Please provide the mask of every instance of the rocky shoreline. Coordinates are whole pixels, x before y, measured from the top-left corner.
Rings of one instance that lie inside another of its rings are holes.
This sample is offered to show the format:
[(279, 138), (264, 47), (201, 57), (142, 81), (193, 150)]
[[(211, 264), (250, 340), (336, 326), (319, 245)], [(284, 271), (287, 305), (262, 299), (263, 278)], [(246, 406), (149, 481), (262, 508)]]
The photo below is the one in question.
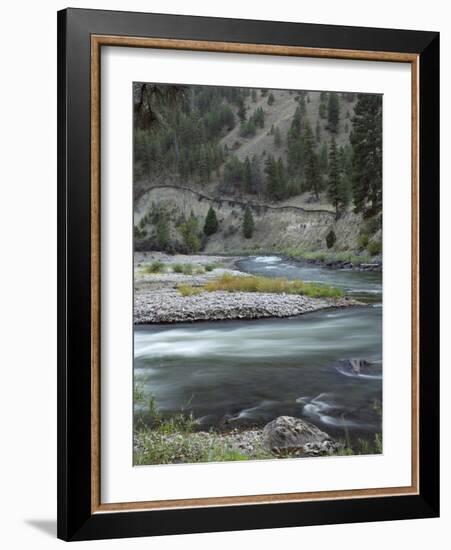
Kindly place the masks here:
[[(348, 297), (334, 298), (314, 298), (303, 295), (251, 292), (227, 292), (223, 291), (203, 292), (183, 297), (177, 289), (180, 284), (198, 287), (227, 273), (233, 275), (248, 276), (236, 268), (238, 257), (170, 256), (159, 254), (150, 256), (151, 261), (162, 261), (169, 267), (166, 272), (151, 274), (143, 274), (141, 267), (149, 262), (149, 258), (140, 254), (135, 257), (134, 313), (135, 325), (203, 321), (246, 320), (269, 318), (285, 318), (330, 308), (340, 308), (361, 305), (357, 300)], [(188, 275), (174, 272), (171, 267), (179, 262), (181, 257), (185, 263), (196, 266), (197, 272)], [(210, 272), (203, 271), (203, 266), (212, 264), (222, 266), (212, 268)]]
[[(135, 434), (134, 445), (135, 454), (142, 453), (147, 446), (157, 444), (170, 447), (173, 451), (173, 463), (181, 463), (201, 455), (207, 449), (212, 447), (221, 448), (223, 453), (237, 453), (244, 458), (248, 459), (265, 458), (289, 458), (323, 456), (338, 454), (343, 447), (342, 443), (338, 442), (314, 425), (300, 418), (285, 416), (281, 416), (266, 424), (263, 428), (233, 429), (227, 432), (205, 431), (195, 431), (188, 434), (179, 432), (162, 434), (157, 431), (148, 430), (145, 434)], [(189, 448), (189, 456), (185, 455)]]
[(135, 294), (134, 313), (134, 324), (170, 323), (181, 322), (206, 321), (237, 320), (268, 318), (286, 318), (316, 311), (327, 308), (340, 308), (361, 305), (358, 301), (347, 297), (339, 298), (314, 298), (298, 295), (240, 292), (232, 293), (220, 291), (214, 292), (204, 292), (191, 296), (182, 296), (175, 290), (167, 290), (156, 293), (149, 291)]
[(317, 265), (328, 268), (333, 269), (346, 270), (359, 271), (382, 272), (382, 260), (376, 260), (370, 263), (353, 263), (349, 261), (343, 260), (319, 260), (305, 259), (304, 261), (310, 264)]

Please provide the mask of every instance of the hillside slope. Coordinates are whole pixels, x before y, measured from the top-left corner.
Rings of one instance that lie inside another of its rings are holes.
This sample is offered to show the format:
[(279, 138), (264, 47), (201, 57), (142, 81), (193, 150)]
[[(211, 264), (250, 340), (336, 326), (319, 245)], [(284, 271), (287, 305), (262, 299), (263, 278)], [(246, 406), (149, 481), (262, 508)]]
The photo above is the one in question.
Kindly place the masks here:
[[(134, 208), (135, 242), (138, 249), (157, 249), (182, 252), (185, 246), (182, 227), (190, 219), (202, 250), (209, 253), (244, 251), (321, 251), (330, 248), (336, 252), (346, 251), (366, 253), (365, 247), (374, 242), (377, 255), (381, 241), (380, 216), (376, 211), (373, 222), (361, 212), (355, 213), (351, 193), (351, 171), (352, 147), (350, 139), (358, 98), (357, 94), (283, 90), (256, 90), (191, 87), (188, 106), (161, 107), (165, 117), (156, 132), (135, 134), (137, 155), (135, 154)], [(337, 162), (341, 184), (341, 203), (332, 203), (330, 190), (331, 164)], [(218, 230), (207, 238), (201, 232), (209, 208), (214, 208), (218, 221)], [(250, 238), (243, 238), (243, 220), (246, 207), (251, 210), (255, 229)], [(327, 243), (325, 238), (332, 231), (335, 241)], [(159, 236), (163, 225), (164, 239)]]
[[(259, 96), (255, 103), (249, 97), (245, 101), (248, 119), (254, 114), (257, 108), (261, 107), (265, 113), (265, 126), (262, 130), (257, 128), (255, 137), (249, 138), (240, 137), (240, 129), (238, 125), (221, 140), (222, 144), (230, 148), (242, 162), (248, 156), (254, 156), (263, 157), (267, 154), (272, 154), (286, 161), (286, 138), (290, 128), (292, 120), (299, 103), (297, 93), (290, 90), (271, 90), (275, 100), (273, 104), (268, 104), (268, 96)], [(320, 103), (320, 92), (307, 92), (305, 96), (305, 118), (310, 124), (312, 128), (316, 133), (316, 124), (319, 123), (319, 143), (329, 143), (333, 134), (327, 130), (327, 119), (319, 116)], [(349, 143), (349, 136), (352, 129), (352, 124), (351, 120), (354, 113), (355, 97), (351, 102), (339, 97), (340, 104), (338, 130), (334, 135), (338, 146), (344, 146)], [(280, 148), (275, 147), (274, 136), (270, 134), (270, 127), (279, 128), (282, 138), (282, 144)], [(236, 150), (234, 145), (237, 142), (241, 144)]]
[[(204, 221), (210, 206), (215, 209), (219, 223), (219, 230), (205, 241), (204, 251), (208, 253), (259, 252), (277, 252), (326, 250), (326, 235), (332, 229), (338, 237), (334, 247), (338, 251), (352, 251), (357, 249), (360, 229), (364, 223), (361, 215), (350, 211), (342, 215), (339, 220), (335, 220), (335, 213), (331, 210), (315, 208), (310, 204), (305, 207), (296, 206), (288, 202), (275, 205), (240, 200), (233, 197), (213, 198), (203, 193), (177, 186), (156, 186), (149, 191), (138, 201), (135, 213), (135, 224), (139, 224), (141, 220), (147, 216), (151, 218), (154, 211), (163, 208), (172, 220), (185, 219), (192, 215)], [(243, 239), (242, 228), (244, 211), (247, 206), (251, 209), (255, 225), (254, 233), (250, 239)], [(176, 244), (176, 249), (182, 249), (182, 239), (175, 224), (170, 223), (171, 241)], [(154, 233), (154, 227), (150, 220), (146, 220), (144, 225), (149, 231), (150, 238)], [(152, 238), (148, 246), (144, 244), (143, 249), (155, 247)]]

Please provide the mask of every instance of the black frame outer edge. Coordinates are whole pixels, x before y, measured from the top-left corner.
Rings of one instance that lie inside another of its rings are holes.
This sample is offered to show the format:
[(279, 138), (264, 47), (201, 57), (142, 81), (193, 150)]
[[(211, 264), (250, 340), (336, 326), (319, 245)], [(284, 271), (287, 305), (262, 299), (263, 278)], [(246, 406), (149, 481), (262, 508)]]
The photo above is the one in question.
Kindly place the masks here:
[(57, 173), (58, 186), (57, 193), (57, 251), (58, 261), (57, 284), (58, 297), (57, 310), (58, 321), (57, 326), (57, 336), (58, 348), (57, 352), (58, 372), (57, 390), (58, 394), (57, 428), (58, 448), (57, 475), (58, 492), (57, 496), (58, 522), (58, 536), (62, 539), (67, 532), (67, 485), (66, 481), (67, 461), (66, 444), (67, 432), (65, 424), (66, 408), (65, 390), (66, 386), (66, 368), (65, 353), (66, 345), (65, 328), (66, 324), (65, 289), (66, 267), (65, 261), (66, 253), (65, 235), (66, 209), (65, 205), (66, 141), (66, 108), (65, 95), (66, 91), (65, 80), (65, 60), (66, 50), (65, 46), (66, 26), (66, 19), (64, 13), (58, 13), (57, 62), (58, 81), (57, 100), (57, 156), (58, 160)]
[[(439, 515), (439, 371), (438, 338), (439, 314), (439, 218), (439, 34), (431, 32), (318, 25), (95, 10), (68, 9), (58, 12), (58, 471), (58, 537), (64, 540), (86, 540), (185, 533), (206, 532), (434, 517)], [(287, 45), (325, 48), (420, 53), (420, 366), (420, 495), (306, 502), (91, 514), (90, 503), (90, 216), (90, 34), (102, 34)]]
[(420, 56), (420, 137), (419, 143), (420, 219), (420, 272), (419, 277), (420, 307), (420, 494), (439, 515), (440, 424), (439, 420), (440, 400), (439, 381), (440, 377), (439, 338), (439, 318), (440, 300), (439, 296), (440, 214), (439, 210), (440, 180), (440, 84), (439, 80), (440, 64), (440, 37), (437, 32), (434, 38)]

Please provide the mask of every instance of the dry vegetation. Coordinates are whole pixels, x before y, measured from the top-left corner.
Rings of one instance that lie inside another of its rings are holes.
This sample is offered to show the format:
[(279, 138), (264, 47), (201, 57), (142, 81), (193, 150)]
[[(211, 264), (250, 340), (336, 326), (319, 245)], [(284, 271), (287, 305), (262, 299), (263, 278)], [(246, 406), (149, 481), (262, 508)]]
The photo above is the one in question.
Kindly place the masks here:
[(230, 292), (251, 292), (304, 295), (315, 298), (328, 297), (334, 297), (338, 298), (343, 296), (343, 292), (339, 289), (330, 286), (296, 280), (289, 281), (283, 278), (273, 278), (261, 276), (240, 276), (225, 274), (215, 280), (207, 283), (198, 287), (194, 287), (190, 285), (181, 285), (177, 288), (182, 296), (190, 296), (198, 293), (202, 291), (213, 292), (217, 291)]

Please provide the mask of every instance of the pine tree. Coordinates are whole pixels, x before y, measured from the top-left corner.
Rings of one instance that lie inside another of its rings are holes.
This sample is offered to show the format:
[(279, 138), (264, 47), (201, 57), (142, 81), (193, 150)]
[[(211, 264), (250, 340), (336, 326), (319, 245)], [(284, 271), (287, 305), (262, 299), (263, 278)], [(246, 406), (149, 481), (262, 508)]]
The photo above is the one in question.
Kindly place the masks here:
[(232, 192), (241, 186), (244, 180), (244, 166), (235, 155), (231, 155), (227, 161), (224, 167), (223, 178), (224, 187), (227, 192)]
[(271, 93), (273, 92), (269, 93), (267, 103), (268, 101), (268, 105), (272, 105), (274, 103), (275, 99), (273, 93)]
[(252, 214), (251, 209), (247, 206), (245, 210), (243, 222), (243, 233), (244, 237), (248, 239), (252, 237), (254, 230), (254, 222)]
[(337, 220), (341, 211), (348, 201), (348, 196), (346, 190), (345, 183), (342, 175), (339, 158), (335, 138), (332, 138), (331, 143), (329, 157), (329, 174), (327, 191), (328, 197), (335, 209), (336, 215)]
[(265, 189), (266, 195), (273, 200), (281, 200), (287, 196), (287, 189), (288, 179), (285, 167), (281, 158), (276, 161), (273, 156), (269, 156), (266, 161), (265, 172), (266, 176)]
[(299, 173), (302, 169), (304, 161), (304, 141), (302, 131), (301, 108), (298, 106), (293, 116), (290, 128), (287, 134), (287, 169), (290, 176), (291, 177), (299, 176)]
[(252, 186), (252, 192), (260, 195), (263, 190), (263, 180), (260, 165), (259, 159), (257, 155), (253, 155), (251, 162)]
[(206, 236), (209, 236), (217, 232), (219, 224), (218, 221), (215, 210), (210, 206), (210, 207), (206, 216), (203, 231)]
[(259, 128), (264, 128), (264, 125), (265, 115), (263, 110), (262, 107), (258, 107), (252, 116), (252, 120), (254, 121), (255, 125), (261, 127)]
[(306, 190), (313, 192), (316, 200), (319, 200), (319, 194), (321, 186), (321, 182), (318, 159), (314, 146), (314, 140), (312, 131), (310, 126), (308, 123), (305, 128), (304, 140), (305, 150), (305, 165), (304, 169), (305, 185)]
[(326, 143), (323, 143), (320, 148), (319, 151), (319, 165), (321, 172), (325, 173), (328, 172), (328, 148)]
[(170, 242), (170, 236), (169, 221), (167, 216), (165, 212), (159, 212), (157, 220), (155, 229), (156, 233), (156, 239), (158, 247), (162, 250), (166, 250)]
[(252, 117), (246, 122), (242, 122), (240, 126), (240, 136), (243, 137), (252, 137), (255, 135), (256, 131), (256, 126), (254, 117)]
[(336, 133), (338, 129), (339, 115), (339, 100), (337, 92), (332, 92), (329, 94), (328, 109), (328, 127), (331, 132)]
[(252, 101), (255, 103), (257, 100), (257, 91), (254, 89), (252, 89), (251, 93)]
[(382, 207), (382, 104), (380, 95), (359, 94), (354, 112), (353, 123), (353, 129), (350, 136), (350, 140), (353, 148), (352, 169), (352, 184), (355, 209), (357, 212), (362, 211), (368, 215), (379, 213)]
[(246, 109), (244, 104), (244, 100), (241, 98), (240, 97), (238, 104), (238, 110), (237, 114), (240, 121), (242, 123), (246, 121)]
[(317, 155), (314, 150), (309, 150), (307, 157), (306, 163), (305, 170), (306, 189), (310, 191), (314, 194), (316, 200), (319, 201), (319, 194), (321, 186), (321, 180), (319, 172), (318, 161)]
[(273, 156), (269, 156), (266, 161), (265, 166), (266, 181), (265, 188), (266, 193), (270, 199), (277, 199), (278, 195), (278, 190), (277, 169), (275, 160)]
[(293, 117), (290, 129), (288, 133), (288, 141), (296, 141), (301, 135), (301, 111), (300, 107), (297, 107)]

